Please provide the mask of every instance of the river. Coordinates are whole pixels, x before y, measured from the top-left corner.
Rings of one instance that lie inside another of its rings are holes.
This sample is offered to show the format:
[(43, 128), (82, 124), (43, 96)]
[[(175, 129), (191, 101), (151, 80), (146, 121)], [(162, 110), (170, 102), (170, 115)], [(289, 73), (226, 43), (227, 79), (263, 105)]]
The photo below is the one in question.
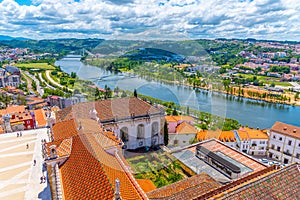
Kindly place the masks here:
[(256, 100), (233, 97), (229, 95), (229, 97), (224, 94), (207, 92), (202, 90), (196, 91), (193, 89), (185, 86), (173, 84), (168, 84), (155, 81), (150, 81), (137, 77), (120, 74), (113, 74), (110, 72), (100, 68), (82, 63), (78, 58), (63, 58), (62, 60), (56, 61), (56, 65), (61, 67), (62, 70), (68, 73), (76, 72), (79, 78), (81, 79), (93, 81), (96, 85), (103, 88), (106, 84), (112, 89), (118, 86), (119, 88), (132, 91), (136, 88), (138, 93), (167, 101), (171, 101), (184, 106), (188, 105), (190, 108), (212, 113), (221, 116), (236, 119), (243, 125), (247, 125), (254, 128), (258, 127), (262, 129), (271, 127), (276, 120), (298, 126), (300, 126), (300, 107), (284, 105), (278, 105), (259, 101), (262, 104), (255, 104)]

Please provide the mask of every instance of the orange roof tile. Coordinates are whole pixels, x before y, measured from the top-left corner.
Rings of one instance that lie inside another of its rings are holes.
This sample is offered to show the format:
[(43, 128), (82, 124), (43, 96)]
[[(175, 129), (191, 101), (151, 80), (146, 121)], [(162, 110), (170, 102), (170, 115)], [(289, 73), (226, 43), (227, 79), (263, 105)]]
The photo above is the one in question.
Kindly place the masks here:
[(300, 199), (300, 186), (299, 171), (300, 165), (297, 163), (295, 163), (283, 168), (279, 170), (275, 170), (271, 168), (263, 171), (262, 173), (258, 172), (257, 176), (253, 176), (251, 174), (243, 179), (249, 179), (244, 181), (240, 180), (235, 181), (225, 186), (218, 188), (214, 191), (211, 191), (210, 196), (199, 196), (199, 199), (209, 198), (218, 199), (226, 199), (230, 200), (241, 199), (266, 200), (273, 199)]
[(221, 185), (221, 184), (217, 182), (208, 175), (204, 173), (203, 174), (199, 174), (175, 183), (157, 189), (147, 193), (149, 199), (181, 199), (192, 199), (207, 192), (208, 191), (213, 189), (216, 188)]
[(46, 126), (47, 125), (47, 121), (45, 111), (42, 109), (37, 109), (39, 110), (34, 110), (35, 118), (35, 119), (40, 127), (42, 126)]
[(121, 98), (102, 100), (94, 102), (90, 102), (80, 103), (69, 107), (57, 112), (57, 120), (61, 120), (59, 121), (75, 118), (90, 118), (90, 111), (95, 108), (98, 114), (97, 115), (101, 122), (113, 121), (117, 118), (118, 120), (123, 119), (127, 119), (132, 117), (132, 113), (136, 117), (141, 117), (148, 116), (148, 114), (160, 114), (161, 112), (159, 109), (151, 105), (146, 102), (134, 97), (128, 98)]
[(290, 136), (291, 137), (300, 139), (300, 127), (295, 126), (288, 124), (287, 124), (280, 122), (275, 122), (275, 123), (270, 130), (271, 131), (283, 134), (287, 136)]
[(190, 116), (165, 116), (166, 121), (168, 122), (172, 122), (185, 121), (192, 121), (193, 123), (194, 119)]
[(23, 106), (13, 105), (11, 105), (7, 107), (5, 113), (6, 111), (6, 114), (16, 113), (20, 113), (21, 111), (21, 113), (25, 112), (25, 107)]
[(144, 191), (145, 192), (149, 192), (156, 189), (156, 187), (152, 181), (148, 179), (136, 179), (138, 183)]
[(202, 140), (207, 140), (213, 138), (217, 139), (223, 142), (232, 142), (236, 141), (233, 131), (228, 131), (214, 130), (216, 131), (211, 130), (207, 131), (206, 130), (202, 131), (199, 131), (197, 134), (197, 140), (204, 141)]
[(244, 128), (245, 131), (247, 131), (248, 135), (249, 138), (252, 139), (267, 139), (269, 138), (267, 134), (267, 133), (262, 130), (253, 129), (249, 128)]
[(97, 161), (85, 147), (81, 140), (80, 136), (74, 136), (71, 154), (65, 163), (60, 168), (62, 184), (63, 185), (64, 197), (66, 200), (71, 199), (82, 199), (80, 200), (88, 199), (86, 200), (95, 199), (113, 199), (114, 195), (114, 191), (110, 181), (105, 172), (100, 162)]
[(77, 125), (74, 119), (72, 119), (70, 120), (56, 123), (53, 127), (52, 130), (54, 136), (54, 140), (60, 140), (68, 138), (74, 136), (78, 135)]
[[(266, 168), (265, 166), (256, 160), (230, 147), (215, 139), (211, 139), (203, 142), (199, 144), (211, 151), (215, 152), (219, 151), (233, 159), (252, 169), (255, 172)], [(196, 146), (189, 148), (190, 151), (195, 152)]]
[[(193, 126), (186, 122), (184, 122), (182, 123), (176, 127), (176, 134), (197, 134), (197, 131), (194, 126)], [(172, 134), (171, 132), (170, 134)]]

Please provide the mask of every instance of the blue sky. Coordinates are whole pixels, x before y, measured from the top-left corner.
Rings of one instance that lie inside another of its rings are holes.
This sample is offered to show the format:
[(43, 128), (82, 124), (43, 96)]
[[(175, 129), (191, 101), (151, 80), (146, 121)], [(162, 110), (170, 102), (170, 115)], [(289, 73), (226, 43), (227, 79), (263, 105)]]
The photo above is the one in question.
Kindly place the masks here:
[(20, 36), (38, 39), (51, 38), (76, 37), (79, 38), (96, 37), (108, 39), (184, 39), (207, 38), (217, 38), (221, 37), (230, 38), (248, 38), (286, 40), (295, 40), (300, 41), (300, 0), (294, 0), (184, 0), (79, 0), (0, 0), (0, 35)]

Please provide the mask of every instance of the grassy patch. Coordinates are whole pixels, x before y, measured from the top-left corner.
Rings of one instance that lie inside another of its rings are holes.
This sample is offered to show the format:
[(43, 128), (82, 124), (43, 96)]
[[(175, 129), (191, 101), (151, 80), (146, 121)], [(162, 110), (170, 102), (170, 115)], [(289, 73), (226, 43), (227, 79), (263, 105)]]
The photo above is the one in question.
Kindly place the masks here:
[(35, 69), (39, 69), (54, 70), (55, 68), (54, 66), (50, 65), (47, 63), (21, 63), (19, 64), (15, 64), (14, 66), (21, 68)]
[(181, 180), (184, 178), (191, 176), (195, 174), (191, 174), (185, 170), (181, 163), (172, 156), (162, 151), (151, 153), (136, 157), (128, 159), (127, 160), (130, 165), (133, 169), (135, 178), (142, 179), (148, 179), (152, 181), (158, 188), (163, 186), (168, 185)]

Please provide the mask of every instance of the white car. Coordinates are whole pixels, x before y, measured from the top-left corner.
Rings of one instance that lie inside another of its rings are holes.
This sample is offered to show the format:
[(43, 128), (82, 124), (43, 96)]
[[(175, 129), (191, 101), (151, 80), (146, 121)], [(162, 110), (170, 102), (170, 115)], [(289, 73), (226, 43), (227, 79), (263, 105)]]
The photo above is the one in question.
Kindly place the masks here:
[(265, 164), (268, 164), (268, 160), (263, 158), (264, 159), (259, 159), (259, 161)]

